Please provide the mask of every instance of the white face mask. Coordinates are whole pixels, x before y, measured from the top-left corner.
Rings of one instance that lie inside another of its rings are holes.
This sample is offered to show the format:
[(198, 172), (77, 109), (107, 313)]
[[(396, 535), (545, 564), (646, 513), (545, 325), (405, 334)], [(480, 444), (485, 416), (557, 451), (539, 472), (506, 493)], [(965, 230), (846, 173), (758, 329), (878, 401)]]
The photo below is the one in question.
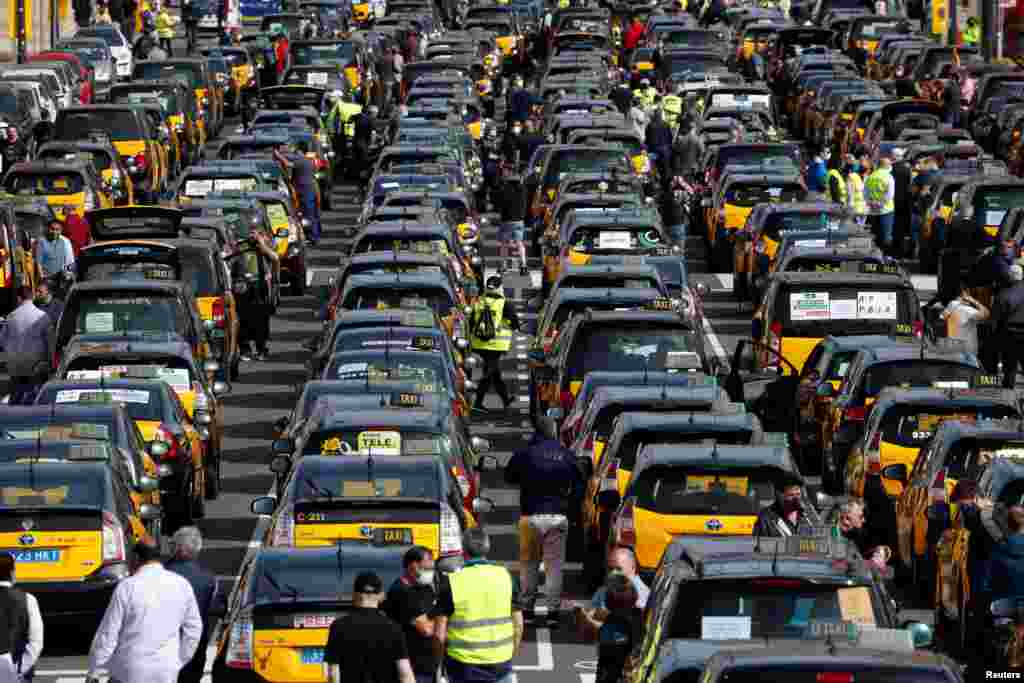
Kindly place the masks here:
[(424, 570), (420, 570), (417, 575), (417, 582), (421, 585), (433, 585), (435, 577), (435, 569), (426, 569)]

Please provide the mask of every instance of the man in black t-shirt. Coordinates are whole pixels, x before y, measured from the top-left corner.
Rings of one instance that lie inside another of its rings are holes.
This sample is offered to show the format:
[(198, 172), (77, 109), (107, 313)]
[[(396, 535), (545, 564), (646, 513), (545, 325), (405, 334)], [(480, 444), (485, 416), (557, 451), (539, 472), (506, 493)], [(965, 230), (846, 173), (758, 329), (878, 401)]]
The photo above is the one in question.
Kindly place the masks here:
[(434, 648), (434, 634), (435, 624), (433, 611), (436, 602), (434, 561), (430, 550), (422, 546), (413, 546), (403, 556), (403, 573), (389, 589), (382, 610), (402, 628), (411, 664), (417, 683), (434, 683), (440, 663), (440, 659)]
[(379, 576), (372, 572), (362, 572), (355, 578), (353, 589), (353, 609), (349, 614), (334, 621), (330, 627), (324, 660), (328, 682), (335, 683), (416, 683), (401, 629), (378, 609), (383, 596), (383, 584)]

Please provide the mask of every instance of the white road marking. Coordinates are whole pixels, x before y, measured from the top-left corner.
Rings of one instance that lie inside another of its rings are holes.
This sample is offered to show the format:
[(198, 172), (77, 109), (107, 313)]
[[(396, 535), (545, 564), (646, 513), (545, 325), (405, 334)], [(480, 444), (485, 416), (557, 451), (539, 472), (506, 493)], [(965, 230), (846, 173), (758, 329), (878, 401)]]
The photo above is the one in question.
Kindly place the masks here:
[(541, 628), (536, 630), (535, 635), (535, 641), (537, 649), (537, 655), (538, 661), (537, 665), (513, 665), (513, 670), (517, 672), (524, 671), (545, 672), (554, 670), (554, 661), (553, 648), (550, 637), (550, 630), (546, 628)]
[[(84, 683), (88, 671), (83, 669), (74, 670), (69, 668), (68, 670), (37, 670), (35, 673), (36, 678), (45, 677), (57, 677), (57, 683)], [(216, 656), (216, 645), (210, 645), (207, 649), (207, 656), (202, 683), (210, 683), (212, 679), (211, 673), (214, 660)], [(101, 677), (106, 677), (106, 672), (100, 671)]]
[(596, 679), (596, 673), (579, 673), (580, 683), (595, 683)]
[(710, 343), (713, 351), (720, 361), (725, 362), (727, 359), (727, 354), (725, 350), (713, 329), (707, 317), (703, 317), (703, 327), (707, 341)]

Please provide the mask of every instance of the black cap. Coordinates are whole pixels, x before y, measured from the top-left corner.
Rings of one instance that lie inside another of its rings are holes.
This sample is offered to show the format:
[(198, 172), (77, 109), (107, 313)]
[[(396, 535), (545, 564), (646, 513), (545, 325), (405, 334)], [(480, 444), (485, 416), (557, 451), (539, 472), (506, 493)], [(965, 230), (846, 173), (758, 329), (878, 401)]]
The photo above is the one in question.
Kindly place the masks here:
[(359, 574), (355, 579), (353, 589), (354, 593), (375, 594), (379, 594), (383, 592), (383, 584), (381, 578), (375, 573), (371, 571), (367, 571)]

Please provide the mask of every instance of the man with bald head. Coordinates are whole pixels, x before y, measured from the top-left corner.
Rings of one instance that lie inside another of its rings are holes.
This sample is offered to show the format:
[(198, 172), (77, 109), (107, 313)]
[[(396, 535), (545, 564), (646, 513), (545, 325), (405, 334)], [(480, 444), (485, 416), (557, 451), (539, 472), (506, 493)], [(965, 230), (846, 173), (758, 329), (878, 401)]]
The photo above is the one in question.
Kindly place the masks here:
[[(644, 609), (651, 591), (637, 573), (637, 561), (634, 553), (629, 547), (617, 546), (609, 553), (606, 563), (608, 577), (622, 576), (631, 582), (636, 592), (636, 608)], [(588, 608), (576, 607), (577, 624), (585, 640), (591, 640), (600, 629), (609, 614), (606, 584), (596, 591)]]

